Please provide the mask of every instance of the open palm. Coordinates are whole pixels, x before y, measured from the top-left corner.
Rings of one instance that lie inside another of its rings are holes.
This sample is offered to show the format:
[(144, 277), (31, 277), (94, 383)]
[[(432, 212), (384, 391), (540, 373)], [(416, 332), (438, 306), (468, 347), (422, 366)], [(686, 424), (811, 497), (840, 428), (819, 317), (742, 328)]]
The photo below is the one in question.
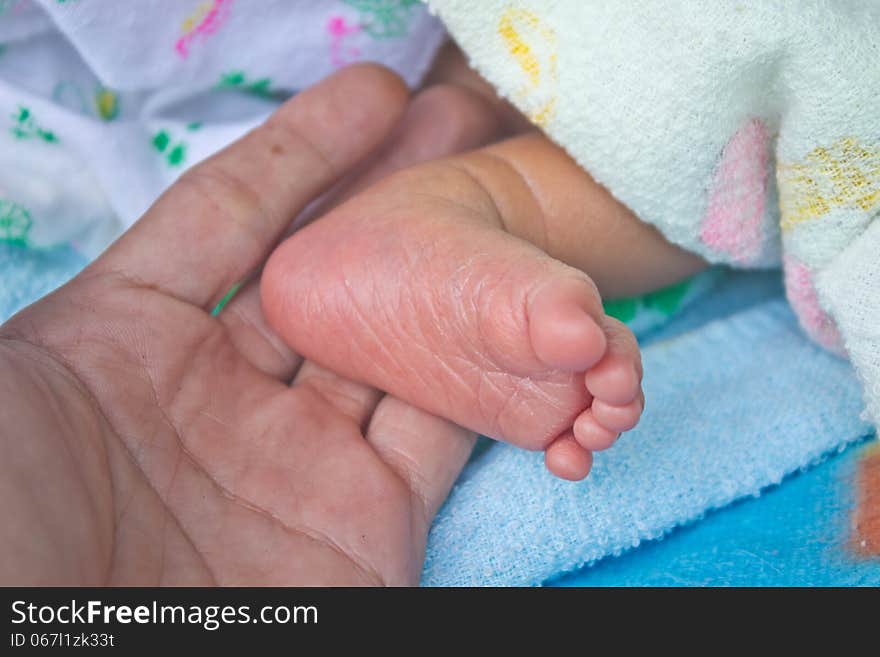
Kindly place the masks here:
[(9, 558), (0, 559), (0, 580), (5, 584), (417, 584), (428, 526), (470, 451), (472, 435), (365, 386), (345, 380), (291, 353), (263, 324), (255, 282), (248, 283), (216, 317), (209, 312), (232, 286), (258, 268), (293, 216), (380, 144), (402, 113), (407, 97), (398, 79), (376, 67), (359, 67), (341, 72), (288, 103), (265, 124), (223, 152), (184, 175), (130, 231), (75, 279), (0, 327), (0, 360), (2, 405), (0, 539)]

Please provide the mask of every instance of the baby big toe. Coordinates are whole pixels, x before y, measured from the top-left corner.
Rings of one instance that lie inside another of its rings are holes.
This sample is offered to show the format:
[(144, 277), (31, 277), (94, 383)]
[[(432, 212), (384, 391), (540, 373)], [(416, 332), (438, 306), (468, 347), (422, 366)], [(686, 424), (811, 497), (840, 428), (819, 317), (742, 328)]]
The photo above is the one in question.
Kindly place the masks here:
[(528, 303), (529, 331), (533, 349), (538, 358), (548, 367), (571, 372), (580, 372), (588, 369), (600, 361), (605, 354), (607, 345), (606, 337), (596, 318), (601, 316), (601, 303), (595, 287), (588, 279), (568, 278), (553, 281), (538, 288), (532, 295)]

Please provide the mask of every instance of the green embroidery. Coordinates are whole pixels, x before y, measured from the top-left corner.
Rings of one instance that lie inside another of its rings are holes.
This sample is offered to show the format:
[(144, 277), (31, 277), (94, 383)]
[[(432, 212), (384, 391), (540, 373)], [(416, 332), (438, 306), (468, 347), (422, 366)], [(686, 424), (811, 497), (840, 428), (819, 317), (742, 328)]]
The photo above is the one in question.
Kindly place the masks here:
[(217, 316), (220, 312), (229, 302), (234, 297), (241, 287), (241, 283), (237, 283), (232, 287), (214, 308), (211, 313), (212, 316)]
[(158, 152), (163, 154), (168, 165), (172, 167), (176, 167), (182, 165), (186, 159), (187, 149), (186, 142), (180, 141), (172, 144), (172, 138), (169, 132), (165, 130), (161, 130), (152, 137), (152, 145)]
[(271, 89), (271, 78), (261, 78), (250, 82), (243, 71), (233, 71), (222, 75), (220, 80), (216, 86), (219, 89), (233, 89), (254, 95), (263, 98), (272, 99), (276, 97), (277, 93)]
[(0, 241), (20, 245), (26, 245), (28, 241), (28, 235), (33, 223), (29, 212), (22, 206), (14, 202), (0, 198)]
[(184, 144), (176, 144), (169, 152), (167, 158), (169, 165), (174, 166), (179, 166), (185, 160), (186, 154), (186, 148)]
[(668, 318), (675, 314), (680, 308), (692, 285), (693, 279), (687, 279), (681, 282), (639, 297), (618, 299), (603, 301), (603, 306), (606, 314), (625, 323), (631, 323), (642, 310), (653, 310)]
[(152, 142), (154, 146), (158, 151), (163, 152), (170, 142), (170, 137), (167, 132), (163, 130), (157, 133), (153, 138)]
[(413, 8), (420, 3), (420, 0), (342, 0), (347, 4), (355, 8), (360, 12), (362, 28), (372, 37), (378, 39), (383, 39), (403, 37), (407, 34)]
[(638, 310), (638, 303), (637, 299), (631, 298), (612, 300), (603, 301), (604, 310), (606, 314), (617, 319), (622, 322), (627, 323), (635, 318)]
[(43, 140), (47, 143), (56, 143), (59, 141), (56, 135), (52, 132), (44, 129), (37, 124), (33, 117), (30, 109), (20, 105), (18, 111), (11, 115), (13, 124), (10, 128), (10, 132), (17, 138), (22, 140), (34, 138)]
[(670, 316), (678, 310), (687, 293), (691, 286), (691, 279), (686, 279), (678, 283), (667, 287), (644, 296), (644, 305), (648, 308), (653, 308), (665, 315)]
[(237, 87), (241, 87), (245, 82), (245, 74), (241, 71), (233, 71), (235, 72), (226, 73), (221, 75), (221, 79), (217, 86), (222, 88)]

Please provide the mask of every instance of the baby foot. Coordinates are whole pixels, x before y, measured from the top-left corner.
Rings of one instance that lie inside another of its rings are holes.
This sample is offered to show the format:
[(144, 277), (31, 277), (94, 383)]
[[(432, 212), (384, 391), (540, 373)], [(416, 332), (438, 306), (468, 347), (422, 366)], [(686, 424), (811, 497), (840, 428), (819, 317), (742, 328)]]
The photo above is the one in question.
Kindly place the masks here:
[(624, 325), (604, 315), (597, 288), (586, 275), (554, 259), (536, 247), (503, 231), (491, 218), (492, 209), (480, 203), (462, 173), (433, 166), (428, 175), (411, 170), (391, 177), (293, 235), (275, 251), (263, 272), (261, 292), (266, 319), (296, 351), (342, 375), (368, 383), (435, 414), (491, 437), (533, 450), (546, 450), (546, 466), (559, 477), (581, 479), (589, 472), (592, 450), (605, 449), (637, 422), (642, 408), (640, 356), (634, 337)]
[(533, 349), (543, 362), (561, 371), (584, 372), (584, 383), (590, 399), (589, 407), (578, 415), (573, 424), (572, 431), (564, 433), (546, 448), (545, 461), (549, 470), (562, 478), (576, 480), (583, 478), (589, 472), (592, 462), (591, 452), (610, 448), (621, 433), (636, 426), (644, 406), (644, 397), (641, 390), (641, 359), (634, 336), (624, 324), (602, 313), (597, 321), (592, 299), (599, 299), (595, 289), (590, 289), (591, 303), (584, 304), (585, 290), (580, 282), (560, 279), (539, 292), (530, 306), (530, 336)]

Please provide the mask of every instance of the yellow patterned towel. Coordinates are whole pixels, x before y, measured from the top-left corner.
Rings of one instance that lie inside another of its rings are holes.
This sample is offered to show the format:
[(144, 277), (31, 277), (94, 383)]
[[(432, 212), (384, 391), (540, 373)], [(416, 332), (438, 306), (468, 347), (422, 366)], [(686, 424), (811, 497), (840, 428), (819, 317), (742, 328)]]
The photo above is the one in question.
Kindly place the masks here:
[(665, 0), (427, 0), (481, 73), (626, 205), (676, 243), (713, 261), (747, 267), (784, 266), (788, 297), (807, 333), (823, 346), (849, 355), (864, 382), (870, 417), (880, 420), (880, 229), (868, 230), (880, 210), (880, 5), (876, 0), (774, 0), (765, 2)]

